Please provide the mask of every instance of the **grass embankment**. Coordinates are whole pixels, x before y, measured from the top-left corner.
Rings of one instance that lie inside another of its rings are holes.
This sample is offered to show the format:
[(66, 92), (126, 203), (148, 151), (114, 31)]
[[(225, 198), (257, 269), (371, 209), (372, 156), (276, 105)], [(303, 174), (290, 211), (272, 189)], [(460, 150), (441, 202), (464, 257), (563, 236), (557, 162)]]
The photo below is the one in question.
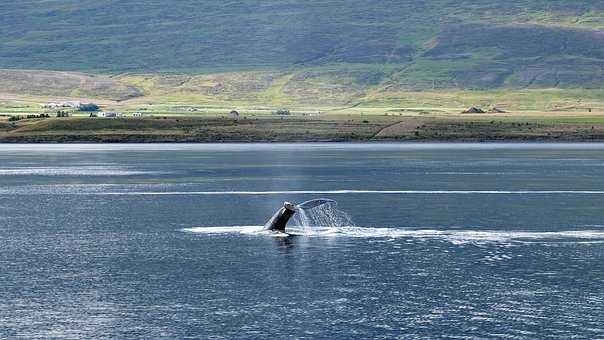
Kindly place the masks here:
[(306, 142), (329, 141), (554, 141), (585, 141), (604, 140), (604, 114), (592, 116), (557, 117), (485, 115), (455, 116), (383, 116), (361, 117), (354, 115), (326, 115), (318, 117), (245, 117), (238, 119), (215, 117), (152, 117), (140, 119), (125, 118), (115, 119), (89, 118), (29, 119), (9, 123), (6, 119), (0, 120), (0, 142)]
[(65, 119), (25, 120), (14, 123), (0, 122), (0, 142), (256, 142), (329, 141), (369, 140), (386, 125), (393, 122), (386, 119), (380, 119), (373, 122), (364, 122), (357, 118), (345, 119), (265, 118), (244, 118), (239, 120), (214, 117), (161, 117), (156, 118), (132, 119), (127, 118), (111, 119), (69, 118)]
[(604, 117), (561, 117), (557, 118), (541, 117), (504, 117), (495, 115), (491, 117), (463, 117), (459, 116), (453, 117), (434, 117), (424, 118), (420, 117), (402, 120), (400, 123), (389, 126), (380, 131), (373, 139), (378, 140), (431, 140), (454, 141), (600, 141), (604, 140)]

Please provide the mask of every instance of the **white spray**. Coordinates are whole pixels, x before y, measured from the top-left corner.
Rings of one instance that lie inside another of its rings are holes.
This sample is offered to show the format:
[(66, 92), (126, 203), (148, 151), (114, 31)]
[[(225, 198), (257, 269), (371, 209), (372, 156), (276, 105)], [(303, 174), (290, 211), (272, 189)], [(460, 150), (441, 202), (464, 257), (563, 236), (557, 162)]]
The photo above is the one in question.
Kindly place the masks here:
[(348, 227), (355, 226), (350, 216), (345, 212), (337, 208), (337, 204), (334, 202), (307, 209), (298, 207), (298, 212), (294, 217), (294, 221), (296, 225), (302, 227), (307, 233), (311, 233), (314, 228), (331, 228), (329, 229), (344, 227)]

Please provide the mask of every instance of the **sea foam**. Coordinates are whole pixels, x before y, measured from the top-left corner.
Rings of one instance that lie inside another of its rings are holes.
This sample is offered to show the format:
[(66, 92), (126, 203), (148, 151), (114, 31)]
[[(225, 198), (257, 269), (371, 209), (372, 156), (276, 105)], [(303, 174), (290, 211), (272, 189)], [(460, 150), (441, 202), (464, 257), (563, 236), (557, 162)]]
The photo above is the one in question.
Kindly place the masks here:
[[(604, 230), (535, 231), (487, 230), (462, 230), (458, 229), (452, 230), (393, 228), (356, 227), (341, 226), (343, 227), (322, 227), (302, 228), (296, 227), (286, 229), (286, 235), (312, 237), (341, 237), (364, 238), (405, 238), (446, 240), (454, 243), (477, 242), (540, 242), (563, 241), (589, 241), (593, 243), (604, 242)], [(257, 235), (271, 235), (271, 233), (263, 230), (263, 226), (216, 226), (214, 227), (199, 227), (182, 229), (181, 231), (198, 234), (234, 234)]]

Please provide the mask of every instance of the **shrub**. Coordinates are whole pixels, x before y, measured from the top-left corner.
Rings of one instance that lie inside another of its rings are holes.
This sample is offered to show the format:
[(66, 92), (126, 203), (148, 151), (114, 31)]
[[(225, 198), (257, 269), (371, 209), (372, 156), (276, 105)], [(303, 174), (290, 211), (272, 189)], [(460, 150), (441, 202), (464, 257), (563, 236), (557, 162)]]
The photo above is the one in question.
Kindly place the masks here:
[(275, 112), (276, 115), (290, 115), (290, 111), (287, 109), (280, 109)]
[(48, 118), (51, 117), (47, 114), (41, 113), (43, 114), (29, 114), (25, 117), (28, 119), (44, 118)]

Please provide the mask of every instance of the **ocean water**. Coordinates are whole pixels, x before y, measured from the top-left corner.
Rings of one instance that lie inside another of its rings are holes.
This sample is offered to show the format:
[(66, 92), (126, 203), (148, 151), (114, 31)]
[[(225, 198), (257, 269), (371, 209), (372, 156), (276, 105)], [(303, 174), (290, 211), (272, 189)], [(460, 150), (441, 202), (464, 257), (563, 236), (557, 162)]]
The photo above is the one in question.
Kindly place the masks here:
[[(337, 144), (119, 145), (1, 145), (0, 155), (0, 338), (319, 338), (419, 338), (604, 339), (604, 144)], [(321, 197), (338, 201), (333, 210), (346, 216), (326, 225), (305, 228), (292, 223), (288, 236), (259, 231), (284, 201), (298, 202)]]

